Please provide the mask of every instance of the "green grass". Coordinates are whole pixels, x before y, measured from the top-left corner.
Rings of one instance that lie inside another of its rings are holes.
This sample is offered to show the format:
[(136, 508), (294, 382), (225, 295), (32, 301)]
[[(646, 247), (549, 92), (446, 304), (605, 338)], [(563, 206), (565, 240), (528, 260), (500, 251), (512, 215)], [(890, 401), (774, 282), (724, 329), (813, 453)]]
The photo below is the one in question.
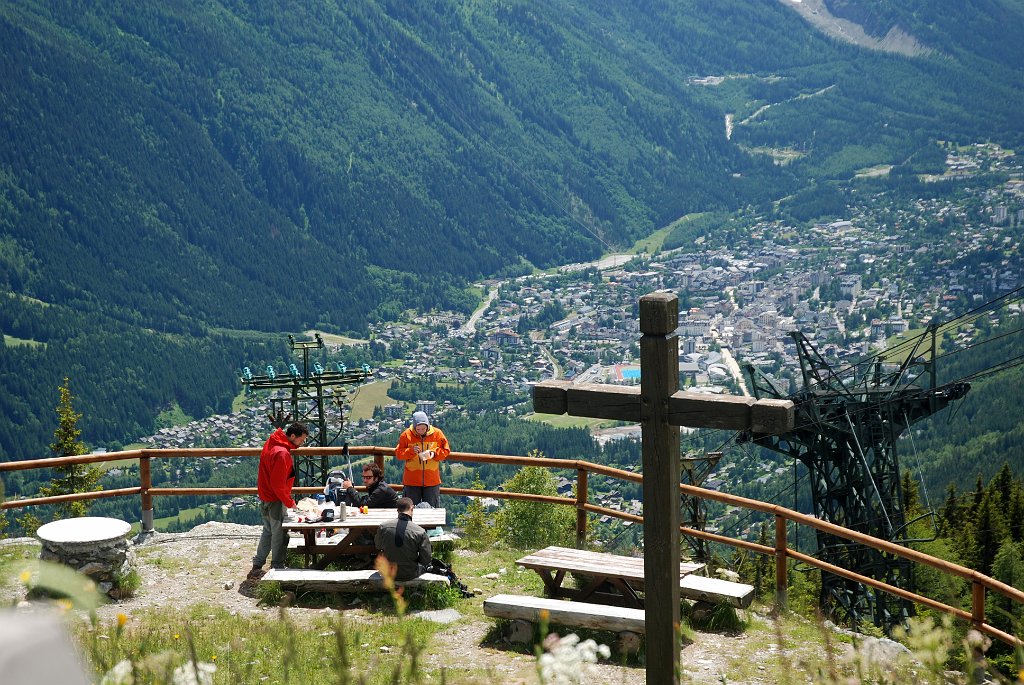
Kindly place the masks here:
[(41, 342), (29, 339), (24, 339), (6, 335), (3, 336), (5, 345), (9, 347), (27, 346), (32, 347), (46, 347), (46, 343)]
[(530, 421), (542, 422), (558, 428), (571, 428), (588, 427), (591, 429), (610, 427), (614, 426), (616, 422), (603, 419), (597, 419), (564, 415), (541, 414), (533, 413), (524, 416), (523, 418)]
[[(301, 626), (287, 611), (254, 618), (231, 614), (223, 609), (200, 604), (186, 609), (166, 607), (125, 615), (123, 627), (118, 620), (97, 623), (95, 627), (78, 623), (75, 635), (98, 674), (105, 673), (127, 658), (148, 671), (153, 682), (170, 682), (173, 670), (192, 661), (216, 666), (213, 683), (302, 683), (355, 682), (353, 674), (366, 675), (368, 685), (388, 683), (395, 672), (408, 676), (412, 666), (411, 654), (421, 654), (432, 636), (444, 626), (420, 620), (400, 620), (393, 616), (379, 616), (372, 622), (350, 622), (337, 615), (316, 614), (302, 617)], [(419, 668), (430, 674), (422, 661)]]
[(390, 378), (386, 381), (381, 381), (365, 384), (358, 387), (353, 397), (349, 417), (349, 421), (355, 421), (372, 418), (374, 407), (395, 403), (387, 394), (393, 382)]
[[(183, 523), (199, 515), (204, 509), (204, 507), (193, 508), (180, 510), (177, 515), (173, 516), (158, 518), (154, 518), (154, 528), (157, 530), (165, 530), (168, 524), (172, 521), (178, 521)], [(132, 524), (132, 531), (131, 535), (137, 534), (140, 530), (140, 522), (136, 522)]]
[[(358, 339), (340, 335), (322, 332), (318, 332), (326, 344), (335, 345), (352, 346), (366, 344), (370, 341), (363, 339)], [(318, 331), (313, 330), (309, 330), (304, 332), (308, 337), (313, 338)]]
[(683, 219), (680, 219), (656, 231), (650, 235), (637, 241), (628, 251), (631, 254), (640, 254), (644, 253), (651, 254), (656, 254), (660, 251), (663, 244), (668, 235), (670, 235), (677, 223)]
[(236, 395), (232, 401), (232, 412), (238, 412), (242, 410), (247, 406), (245, 389), (244, 389)]
[(160, 412), (155, 419), (155, 424), (160, 427), (165, 427), (182, 426), (194, 420), (185, 413), (175, 401), (171, 407)]

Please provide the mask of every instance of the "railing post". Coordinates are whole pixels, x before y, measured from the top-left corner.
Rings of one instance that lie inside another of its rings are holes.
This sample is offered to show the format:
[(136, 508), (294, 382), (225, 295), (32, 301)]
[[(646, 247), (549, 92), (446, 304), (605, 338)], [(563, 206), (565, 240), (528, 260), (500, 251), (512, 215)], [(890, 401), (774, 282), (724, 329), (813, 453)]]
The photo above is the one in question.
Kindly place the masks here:
[(777, 611), (782, 611), (786, 609), (788, 604), (788, 572), (787, 565), (787, 521), (780, 515), (775, 515), (775, 561), (776, 567), (775, 574), (776, 578), (775, 599)]
[(583, 468), (579, 468), (577, 474), (577, 488), (576, 499), (577, 517), (576, 536), (577, 548), (581, 549), (585, 546), (587, 531), (587, 513), (585, 508), (588, 498), (588, 471)]
[(153, 532), (154, 526), (153, 497), (148, 492), (152, 486), (151, 477), (151, 470), (150, 457), (146, 456), (141, 456), (139, 461), (140, 469), (141, 503), (141, 532), (144, 534)]
[(976, 581), (972, 581), (972, 622), (975, 628), (979, 628), (985, 621), (985, 605), (986, 591), (984, 586)]

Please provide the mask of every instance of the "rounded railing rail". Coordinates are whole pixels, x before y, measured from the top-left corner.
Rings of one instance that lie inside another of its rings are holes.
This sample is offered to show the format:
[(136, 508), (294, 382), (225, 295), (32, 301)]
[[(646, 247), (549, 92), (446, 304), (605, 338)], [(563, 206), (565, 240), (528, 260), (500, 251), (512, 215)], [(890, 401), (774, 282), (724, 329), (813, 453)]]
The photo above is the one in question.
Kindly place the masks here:
[[(776, 562), (776, 602), (783, 607), (787, 601), (787, 562), (791, 559), (970, 622), (974, 628), (1011, 645), (1024, 644), (1016, 637), (986, 622), (985, 601), (988, 592), (996, 593), (1017, 604), (1024, 604), (1024, 592), (976, 571), (894, 543), (841, 527), (777, 505), (680, 483), (682, 494), (759, 512), (775, 518), (774, 547), (684, 527), (680, 527), (680, 533), (774, 557)], [(960, 577), (971, 584), (971, 612), (825, 562), (787, 546), (787, 523), (811, 528), (936, 569), (945, 574)], [(73, 501), (137, 495), (141, 497), (143, 530), (153, 530), (154, 497), (174, 495), (256, 495), (256, 487), (211, 488), (195, 487), (152, 487), (151, 459), (258, 457), (261, 448), (187, 448), (183, 449), (148, 449), (0, 463), (0, 472), (35, 469), (47, 469), (60, 466), (130, 460), (139, 461), (139, 486), (57, 496), (9, 499), (0, 503), (0, 510)], [(605, 515), (642, 524), (644, 517), (589, 503), (587, 483), (590, 474), (602, 475), (626, 481), (643, 482), (642, 474), (579, 460), (452, 452), (448, 461), (529, 466), (576, 471), (576, 496), (572, 498), (497, 491), (442, 487), (441, 492), (448, 495), (512, 499), (572, 506), (577, 510), (577, 543), (581, 545), (586, 538), (588, 514)], [(356, 446), (349, 449), (353, 456), (371, 457), (382, 466), (385, 458), (394, 456), (394, 448), (374, 446)], [(294, 451), (297, 456), (341, 456), (342, 447), (308, 447)], [(305, 495), (320, 491), (319, 487), (299, 487), (294, 490)]]

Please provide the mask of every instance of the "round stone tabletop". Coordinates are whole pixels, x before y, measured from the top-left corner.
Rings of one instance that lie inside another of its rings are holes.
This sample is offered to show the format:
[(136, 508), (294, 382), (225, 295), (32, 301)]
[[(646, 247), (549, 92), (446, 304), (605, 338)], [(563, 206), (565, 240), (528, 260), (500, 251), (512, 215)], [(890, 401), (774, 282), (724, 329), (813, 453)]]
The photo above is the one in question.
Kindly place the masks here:
[(121, 519), (102, 517), (80, 517), (50, 522), (38, 528), (36, 535), (41, 541), (59, 544), (96, 543), (124, 538), (131, 531), (131, 525)]

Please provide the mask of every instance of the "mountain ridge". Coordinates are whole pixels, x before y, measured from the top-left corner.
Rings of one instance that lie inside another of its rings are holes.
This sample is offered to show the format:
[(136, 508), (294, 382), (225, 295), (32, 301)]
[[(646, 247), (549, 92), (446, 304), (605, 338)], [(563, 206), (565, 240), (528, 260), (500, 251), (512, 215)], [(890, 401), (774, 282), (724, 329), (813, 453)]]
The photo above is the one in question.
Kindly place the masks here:
[[(629, 4), (513, 1), (494, 6), (452, 1), (423, 6), (379, 0), (277, 7), (226, 0), (196, 7), (165, 3), (131, 6), (21, 0), (0, 6), (0, 118), (9, 144), (0, 147), (0, 290), (0, 332), (45, 345), (0, 347), (8, 444), (27, 431), (42, 445), (52, 420), (50, 395), (66, 373), (84, 387), (84, 407), (113, 414), (102, 434), (140, 434), (161, 409), (178, 401), (196, 414), (225, 408), (238, 385), (235, 368), (187, 374), (197, 389), (175, 379), (184, 360), (225, 366), (224, 351), (248, 350), (237, 365), (274, 357), (281, 338), (270, 334), (262, 352), (215, 332), (227, 329), (277, 333), (312, 329), (364, 338), (371, 322), (396, 320), (407, 309), (471, 312), (480, 296), (469, 284), (481, 277), (510, 277), (538, 267), (589, 261), (694, 212), (722, 218), (737, 210), (772, 213), (779, 198), (810, 192), (871, 166), (901, 163), (942, 140), (1020, 142), (1024, 84), (1017, 53), (998, 45), (1024, 14), (1016, 3), (970, 0), (945, 19), (936, 0), (903, 4), (860, 0), (879, 26), (899, 25), (942, 55), (909, 58), (866, 51), (822, 36), (780, 3), (636, 1)], [(140, 409), (127, 409), (111, 375), (128, 374)], [(90, 357), (124, 360), (118, 341), (132, 349), (129, 374)], [(716, 74), (754, 75), (700, 86), (695, 79)], [(762, 112), (726, 136), (724, 121)]]

